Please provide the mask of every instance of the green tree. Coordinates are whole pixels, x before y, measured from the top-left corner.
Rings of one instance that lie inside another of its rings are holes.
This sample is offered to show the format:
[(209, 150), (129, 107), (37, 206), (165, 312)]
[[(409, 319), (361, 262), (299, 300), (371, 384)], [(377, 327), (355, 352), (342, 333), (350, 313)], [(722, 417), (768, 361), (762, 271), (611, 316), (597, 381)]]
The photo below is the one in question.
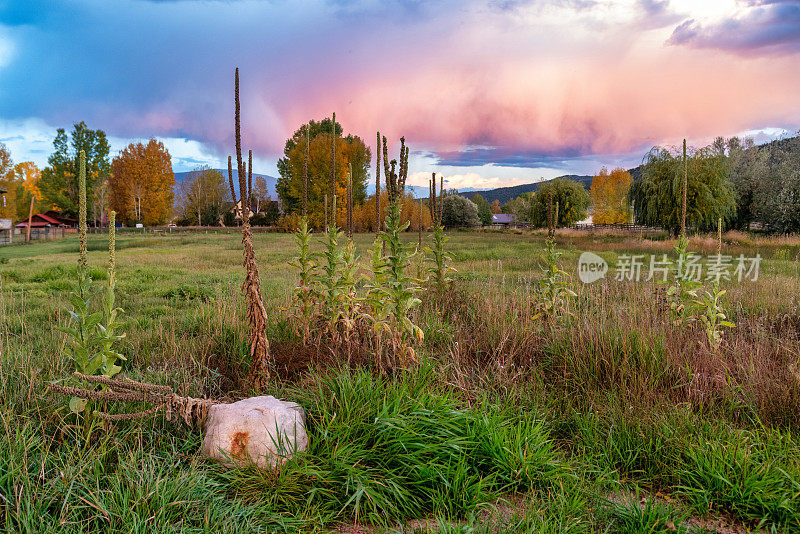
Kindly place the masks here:
[[(755, 219), (755, 200), (758, 196), (761, 179), (766, 171), (766, 153), (757, 149), (752, 139), (741, 140), (736, 136), (725, 141), (719, 138), (713, 143), (719, 150), (723, 150), (728, 158), (729, 180), (734, 192), (735, 214), (732, 218), (731, 224), (734, 228), (746, 230)], [(724, 150), (719, 146), (724, 142)]]
[(750, 139), (742, 141), (735, 137), (726, 141), (719, 138), (715, 143), (718, 151), (727, 153), (729, 164), (729, 178), (734, 191), (736, 206), (736, 213), (732, 222), (735, 227), (746, 230), (751, 222), (760, 222), (767, 231), (782, 233), (794, 233), (800, 231), (800, 136), (775, 141), (756, 147)]
[(58, 129), (53, 143), (54, 151), (48, 159), (48, 166), (43, 170), (39, 183), (39, 187), (45, 200), (71, 216), (75, 216), (78, 211), (78, 155), (83, 150), (86, 155), (87, 205), (91, 207), (95, 220), (104, 207), (99, 202), (100, 198), (99, 191), (110, 175), (109, 146), (105, 133), (101, 130), (90, 130), (84, 122), (75, 124), (69, 137), (63, 128)]
[(535, 227), (543, 227), (547, 226), (551, 200), (552, 197), (552, 212), (555, 217), (557, 209), (556, 227), (570, 226), (586, 218), (588, 207), (590, 203), (590, 196), (582, 184), (565, 178), (557, 178), (542, 184), (530, 201), (527, 220)]
[[(331, 160), (331, 119), (325, 119), (319, 122), (313, 120), (299, 128), (285, 143), (284, 157), (279, 160), (277, 165), (280, 176), (276, 185), (276, 190), (285, 213), (298, 213), (302, 210), (303, 171), (306, 152), (306, 127), (308, 127), (310, 140), (308, 170), (308, 212), (310, 225), (320, 227), (324, 219), (324, 197), (330, 190)], [(352, 135), (342, 136), (343, 130), (338, 121), (335, 125), (337, 138), (336, 147), (336, 192), (339, 211), (343, 211), (346, 200), (346, 189), (348, 166), (352, 163), (353, 173), (353, 205), (362, 205), (366, 197), (366, 186), (370, 165), (371, 152), (360, 137)]]
[(227, 183), (221, 172), (207, 167), (201, 167), (189, 173), (180, 184), (178, 188), (178, 203), (177, 210), (181, 217), (181, 224), (196, 224), (200, 226), (217, 225), (222, 217), (229, 191)]
[(502, 213), (509, 214), (513, 214), (518, 222), (530, 222), (530, 206), (535, 193), (533, 192), (526, 192), (510, 200), (502, 206)]
[(447, 227), (475, 227), (480, 226), (481, 222), (478, 213), (478, 209), (475, 203), (464, 197), (456, 193), (446, 195), (443, 200), (442, 211), (442, 224)]
[(492, 215), (491, 206), (488, 201), (483, 198), (479, 193), (475, 193), (472, 198), (472, 202), (477, 206), (478, 216), (482, 225), (486, 226), (491, 225), (492, 221)]
[[(676, 149), (654, 147), (646, 156), (641, 179), (632, 183), (629, 194), (634, 207), (634, 216), (637, 223), (653, 226), (661, 226), (676, 235), (680, 231), (683, 188), (683, 155)], [(729, 165), (728, 158), (712, 146), (689, 150), (687, 158), (687, 225), (703, 232), (715, 228), (720, 217), (726, 220), (733, 217), (735, 210), (734, 193), (728, 178)]]
[(269, 208), (272, 199), (271, 198), (266, 180), (261, 176), (255, 176), (253, 180), (252, 203), (256, 204), (254, 207), (256, 213), (260, 213), (265, 209)]

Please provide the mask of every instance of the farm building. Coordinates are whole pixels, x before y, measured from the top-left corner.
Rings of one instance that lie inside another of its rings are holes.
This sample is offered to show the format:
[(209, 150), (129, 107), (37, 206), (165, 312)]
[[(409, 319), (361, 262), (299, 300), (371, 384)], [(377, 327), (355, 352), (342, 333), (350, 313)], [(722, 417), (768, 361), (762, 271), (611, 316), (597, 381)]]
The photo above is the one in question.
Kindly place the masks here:
[[(65, 216), (62, 212), (55, 210), (48, 210), (47, 212), (34, 214), (31, 218), (30, 239), (44, 239), (48, 240), (64, 236), (65, 232), (74, 232), (77, 225), (77, 220)], [(15, 225), (15, 233), (27, 233), (28, 220), (24, 220)]]
[(517, 224), (515, 215), (511, 214), (493, 214), (491, 227), (495, 229), (500, 229), (516, 227), (518, 226)]
[[(31, 219), (31, 228), (74, 228), (77, 224), (77, 220), (64, 216), (62, 212), (55, 210), (48, 210), (47, 212), (39, 214), (34, 214)], [(28, 225), (28, 221), (24, 220), (16, 225), (17, 228), (26, 228)]]

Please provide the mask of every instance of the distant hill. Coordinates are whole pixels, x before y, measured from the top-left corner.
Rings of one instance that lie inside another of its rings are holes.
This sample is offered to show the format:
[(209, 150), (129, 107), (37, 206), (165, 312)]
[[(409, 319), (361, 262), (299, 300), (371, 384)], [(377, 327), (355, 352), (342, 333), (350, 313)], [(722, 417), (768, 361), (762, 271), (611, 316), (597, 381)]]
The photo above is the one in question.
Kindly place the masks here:
[[(496, 199), (502, 205), (524, 193), (537, 191), (541, 185), (549, 182), (553, 180), (545, 180), (537, 182), (508, 187), (504, 187), (488, 190), (459, 191), (459, 194), (470, 199), (476, 194), (480, 194), (484, 199), (491, 203)], [(569, 179), (583, 184), (586, 189), (590, 188), (593, 176), (583, 175), (565, 175), (557, 178)]]
[[(270, 194), (273, 200), (277, 200), (276, 186), (277, 178), (264, 174), (253, 173), (253, 180), (257, 177), (261, 177), (265, 179)], [(174, 172), (176, 185), (182, 183), (192, 171), (188, 171), (184, 172)], [(218, 169), (213, 169), (220, 172), (221, 172), (227, 184), (228, 178), (227, 168), (226, 170)], [(238, 179), (234, 170), (234, 186), (238, 194)]]

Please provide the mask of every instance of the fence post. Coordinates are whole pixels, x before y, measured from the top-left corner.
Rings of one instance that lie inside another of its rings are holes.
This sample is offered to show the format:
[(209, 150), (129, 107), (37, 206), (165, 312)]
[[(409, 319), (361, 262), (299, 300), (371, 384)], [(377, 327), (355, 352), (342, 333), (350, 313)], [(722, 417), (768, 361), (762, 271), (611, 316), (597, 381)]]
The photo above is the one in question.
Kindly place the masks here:
[(30, 204), (29, 215), (28, 224), (26, 230), (26, 243), (30, 241), (30, 232), (32, 221), (33, 210), (34, 204), (34, 197), (32, 194), (31, 198), (31, 202)]

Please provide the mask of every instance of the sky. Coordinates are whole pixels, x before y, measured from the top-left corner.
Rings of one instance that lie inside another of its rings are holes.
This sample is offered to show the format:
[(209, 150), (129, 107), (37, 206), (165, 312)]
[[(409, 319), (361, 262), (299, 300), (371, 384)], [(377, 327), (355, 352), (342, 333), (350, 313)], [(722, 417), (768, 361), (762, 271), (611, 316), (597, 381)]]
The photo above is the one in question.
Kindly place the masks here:
[(797, 133), (800, 125), (800, 0), (319, 0), (0, 0), (0, 140), (9, 148), (15, 161), (31, 160), (44, 167), (57, 129), (82, 121), (109, 134), (113, 153), (131, 142), (158, 137), (171, 152), (175, 172), (203, 166), (222, 167), (233, 148), (233, 72), (240, 67), (243, 143), (254, 151), (254, 170), (275, 176), (286, 138), (308, 119), (320, 120), (335, 111), (345, 131), (360, 136), (373, 147), (377, 129), (388, 138), (395, 155), (402, 135), (411, 147), (409, 184), (425, 186), (432, 171), (445, 175), (447, 187), (480, 189), (519, 184), (566, 174), (595, 174), (601, 167), (636, 166), (651, 146), (679, 144), (683, 137), (698, 147), (718, 136), (749, 136), (760, 142)]

